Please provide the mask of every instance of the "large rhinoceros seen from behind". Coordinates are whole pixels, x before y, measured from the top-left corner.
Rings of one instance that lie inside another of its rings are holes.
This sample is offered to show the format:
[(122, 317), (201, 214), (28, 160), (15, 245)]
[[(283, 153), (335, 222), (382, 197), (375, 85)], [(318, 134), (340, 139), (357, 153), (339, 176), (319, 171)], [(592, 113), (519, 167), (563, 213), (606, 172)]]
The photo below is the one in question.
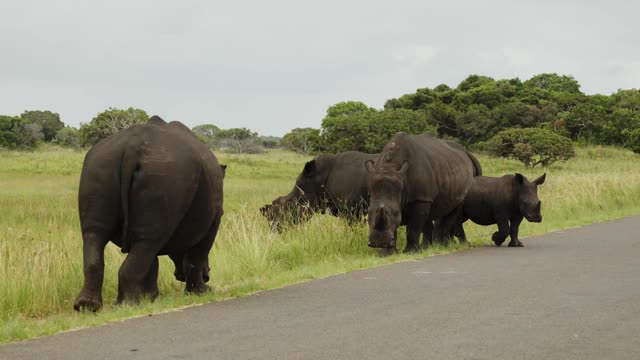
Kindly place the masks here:
[(223, 169), (211, 151), (196, 138), (190, 130), (179, 122), (167, 123), (155, 115), (146, 124), (133, 126), (107, 138), (93, 146), (86, 155), (81, 174), (78, 200), (83, 243), (84, 285), (75, 302), (74, 309), (98, 310), (102, 305), (102, 289), (104, 274), (104, 247), (111, 240), (127, 255), (118, 273), (118, 291), (117, 302), (137, 302), (142, 295), (154, 298), (159, 294), (157, 284), (159, 255), (170, 255), (182, 271), (176, 271), (176, 277), (183, 277), (189, 292), (202, 292), (208, 289), (204, 282), (208, 268), (207, 259), (217, 233), (223, 213)]

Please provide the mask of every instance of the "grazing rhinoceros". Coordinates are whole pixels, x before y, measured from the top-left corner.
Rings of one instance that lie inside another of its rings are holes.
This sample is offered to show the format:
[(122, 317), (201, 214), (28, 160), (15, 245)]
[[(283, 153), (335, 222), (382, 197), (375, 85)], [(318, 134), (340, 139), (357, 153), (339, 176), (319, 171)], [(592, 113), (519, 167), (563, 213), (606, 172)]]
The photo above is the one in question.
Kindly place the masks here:
[[(518, 238), (518, 232), (520, 224), (524, 218), (531, 222), (542, 222), (541, 203), (537, 194), (537, 187), (545, 182), (546, 173), (531, 182), (521, 174), (516, 173), (515, 175), (507, 175), (500, 177), (476, 177), (473, 184), (464, 201), (463, 206), (459, 209), (457, 222), (461, 224), (469, 219), (475, 223), (483, 226), (497, 224), (499, 231), (493, 234), (492, 239), (497, 246), (500, 246), (509, 235), (511, 240), (508, 246), (513, 247), (522, 247), (523, 245)], [(464, 231), (461, 226), (455, 228), (462, 230), (457, 234), (461, 240), (465, 239)]]
[(451, 229), (456, 214), (455, 210), (461, 205), (472, 184), (474, 174), (479, 171), (467, 152), (450, 145), (428, 134), (410, 135), (400, 131), (391, 138), (376, 161), (368, 160), (365, 167), (369, 173), (368, 177), (370, 201), (368, 213), (370, 232), (368, 243), (370, 247), (395, 249), (397, 228), (402, 224), (407, 224), (407, 245), (404, 252), (418, 251), (420, 234), (424, 233), (423, 247), (427, 245), (430, 236), (432, 220), (443, 219), (434, 235), (437, 241), (448, 242), (448, 234), (442, 229)]
[(117, 302), (135, 302), (142, 296), (156, 297), (159, 293), (157, 285), (158, 267), (158, 255), (170, 254), (174, 259), (181, 259), (182, 273), (186, 282), (186, 291), (199, 293), (207, 290), (203, 277), (207, 264), (208, 255), (215, 239), (223, 212), (223, 170), (213, 153), (196, 138), (188, 128), (178, 122), (167, 123), (155, 115), (146, 124), (133, 126), (107, 138), (93, 146), (86, 155), (81, 174), (79, 192), (79, 208), (81, 228), (83, 237), (84, 285), (75, 302), (74, 309), (98, 310), (102, 304), (102, 288), (104, 269), (104, 247), (110, 240), (128, 254), (119, 271)]
[(345, 217), (351, 221), (355, 221), (365, 214), (368, 206), (367, 175), (364, 165), (366, 161), (376, 159), (378, 155), (352, 151), (335, 154), (323, 154), (306, 163), (291, 192), (274, 200), (271, 204), (263, 206), (259, 211), (271, 222), (272, 227), (280, 231), (283, 223), (297, 223), (308, 220), (315, 212), (323, 212), (328, 209), (332, 215)]

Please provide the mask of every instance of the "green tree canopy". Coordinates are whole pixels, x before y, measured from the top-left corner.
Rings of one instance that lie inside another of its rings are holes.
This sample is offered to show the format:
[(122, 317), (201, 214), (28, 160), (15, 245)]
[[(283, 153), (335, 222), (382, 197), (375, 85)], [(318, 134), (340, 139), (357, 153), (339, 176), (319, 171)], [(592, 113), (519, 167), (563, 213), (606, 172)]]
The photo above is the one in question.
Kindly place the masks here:
[(202, 142), (210, 147), (215, 147), (216, 134), (221, 129), (212, 124), (202, 124), (204, 125), (199, 125), (192, 128), (192, 131), (197, 138)]
[(19, 117), (0, 115), (0, 146), (9, 149), (29, 150), (35, 148), (37, 141), (42, 138), (41, 128), (36, 124), (32, 124), (25, 120)]
[(66, 147), (78, 148), (80, 145), (80, 139), (79, 130), (70, 126), (66, 126), (59, 130), (53, 140), (57, 144), (61, 146)]
[(87, 124), (82, 124), (79, 131), (80, 137), (80, 144), (83, 146), (89, 146), (95, 144), (105, 138), (133, 125), (145, 123), (149, 117), (145, 111), (131, 107), (125, 110), (114, 108), (110, 108), (100, 113)]
[(366, 151), (366, 142), (369, 124), (373, 115), (377, 111), (361, 102), (348, 101), (336, 104), (332, 106), (327, 110), (327, 114), (322, 121), (321, 133), (323, 146), (326, 151), (334, 153), (347, 150)]
[(530, 128), (525, 129), (510, 129), (502, 131), (497, 134), (488, 142), (488, 146), (491, 152), (497, 156), (516, 159), (524, 163), (526, 167), (534, 167), (537, 165), (547, 166), (557, 161), (566, 160), (576, 155), (571, 140), (546, 129)]
[(248, 152), (259, 142), (258, 134), (246, 128), (230, 128), (232, 129), (219, 130), (216, 134), (216, 138), (220, 139), (224, 146), (231, 148), (237, 154)]
[(290, 150), (301, 153), (306, 154), (312, 153), (321, 150), (321, 143), (320, 130), (311, 128), (296, 128), (285, 135), (280, 141), (282, 146)]
[(59, 114), (48, 111), (32, 110), (34, 111), (26, 111), (21, 114), (20, 117), (30, 123), (39, 125), (43, 134), (44, 140), (48, 142), (53, 140), (58, 130), (62, 129), (64, 127), (64, 123), (60, 119)]

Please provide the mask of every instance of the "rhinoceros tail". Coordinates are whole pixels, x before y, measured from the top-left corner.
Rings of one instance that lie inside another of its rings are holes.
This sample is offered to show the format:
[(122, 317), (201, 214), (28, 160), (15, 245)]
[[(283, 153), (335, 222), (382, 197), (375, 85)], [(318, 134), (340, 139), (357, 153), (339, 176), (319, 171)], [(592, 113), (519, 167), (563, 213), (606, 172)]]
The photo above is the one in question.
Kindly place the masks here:
[(471, 152), (466, 151), (466, 153), (469, 158), (472, 162), (474, 167), (474, 176), (482, 176), (482, 168), (479, 162), (475, 156), (470, 153)]
[(128, 230), (129, 210), (129, 191), (132, 184), (134, 172), (135, 172), (138, 166), (138, 159), (136, 151), (131, 151), (134, 149), (129, 148), (125, 153), (121, 165), (121, 175), (120, 184), (121, 202), (123, 218), (121, 241), (121, 253), (129, 253), (131, 246), (131, 240), (128, 236), (129, 228)]

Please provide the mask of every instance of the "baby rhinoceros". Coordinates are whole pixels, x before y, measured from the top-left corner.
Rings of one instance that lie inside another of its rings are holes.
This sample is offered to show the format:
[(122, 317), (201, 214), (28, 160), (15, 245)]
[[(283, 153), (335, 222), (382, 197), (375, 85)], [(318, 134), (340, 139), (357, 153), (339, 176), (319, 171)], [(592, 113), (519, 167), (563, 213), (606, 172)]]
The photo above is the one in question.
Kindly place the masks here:
[(494, 224), (498, 224), (498, 231), (493, 234), (492, 241), (499, 247), (509, 235), (511, 240), (507, 246), (512, 247), (523, 247), (523, 243), (518, 240), (518, 229), (524, 217), (530, 222), (542, 222), (541, 203), (537, 194), (537, 187), (545, 182), (546, 173), (531, 182), (523, 175), (517, 173), (513, 175), (507, 175), (499, 177), (476, 176), (460, 210), (460, 226), (456, 226), (459, 239), (466, 239), (461, 224), (469, 219), (477, 224), (486, 226)]

